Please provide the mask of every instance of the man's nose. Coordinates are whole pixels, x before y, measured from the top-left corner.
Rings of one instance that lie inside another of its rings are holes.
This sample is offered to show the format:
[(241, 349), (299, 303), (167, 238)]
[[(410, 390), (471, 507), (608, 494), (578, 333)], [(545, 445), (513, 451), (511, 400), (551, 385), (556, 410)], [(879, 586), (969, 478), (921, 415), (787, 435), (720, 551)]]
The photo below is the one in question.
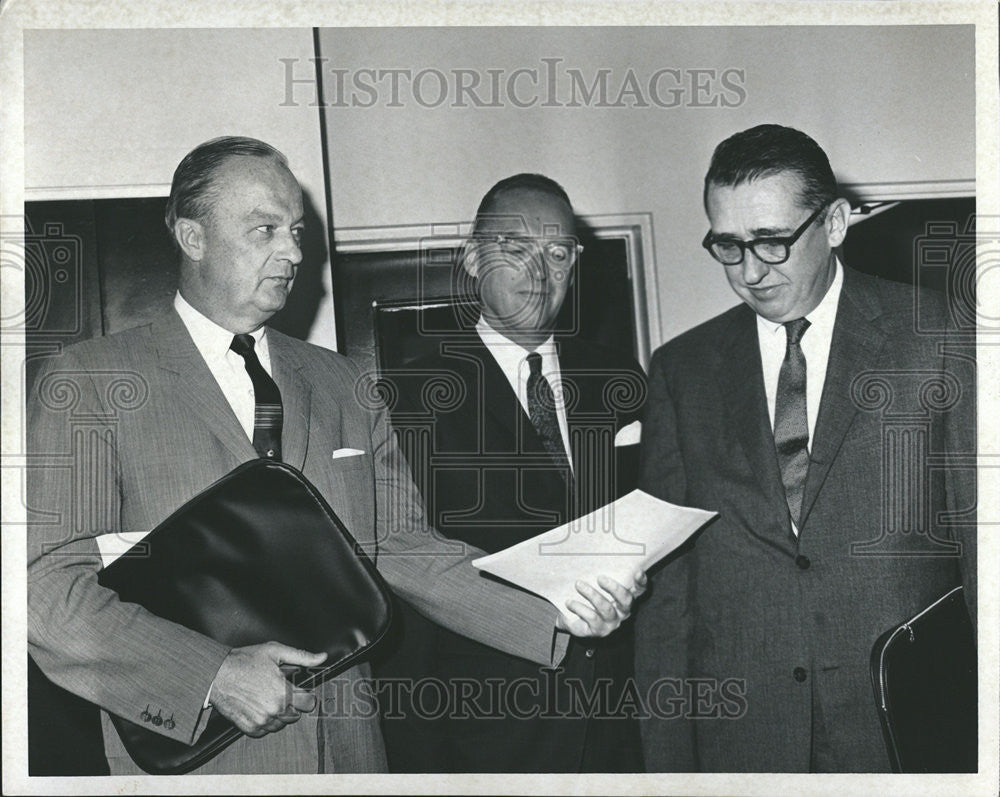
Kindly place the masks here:
[(747, 248), (745, 252), (742, 268), (742, 275), (744, 283), (750, 285), (754, 285), (760, 282), (769, 272), (770, 266), (758, 258), (751, 249)]
[(542, 251), (534, 251), (529, 254), (525, 261), (525, 267), (533, 280), (544, 281), (548, 278), (548, 274)]
[(297, 235), (290, 231), (281, 237), (277, 254), (280, 258), (288, 261), (294, 266), (298, 265), (302, 260), (302, 255), (301, 246)]

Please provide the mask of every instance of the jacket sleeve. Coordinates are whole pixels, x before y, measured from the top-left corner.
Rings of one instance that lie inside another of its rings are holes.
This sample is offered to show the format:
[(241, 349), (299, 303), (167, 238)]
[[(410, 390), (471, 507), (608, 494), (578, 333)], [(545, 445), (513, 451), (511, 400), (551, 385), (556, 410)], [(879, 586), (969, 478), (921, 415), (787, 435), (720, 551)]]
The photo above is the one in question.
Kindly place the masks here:
[(563, 659), (568, 643), (568, 634), (555, 630), (557, 610), (544, 599), (481, 574), (470, 563), (484, 552), (462, 542), (446, 539), (429, 526), (424, 506), (391, 427), (387, 410), (382, 405), (370, 413), (372, 449), (374, 455), (377, 522), (378, 568), (392, 588), (424, 615), (450, 630), (507, 653), (550, 667)]
[(27, 631), (29, 652), (46, 676), (59, 685), (117, 715), (141, 724), (145, 712), (163, 722), (143, 726), (186, 743), (194, 741), (207, 692), (229, 649), (200, 634), (157, 617), (137, 605), (120, 602), (116, 594), (96, 581), (102, 562), (96, 536), (121, 532), (120, 513), (122, 503), (119, 453), (111, 377), (137, 377), (132, 373), (94, 370), (71, 353), (55, 360), (39, 375), (28, 404), (27, 427), (29, 462), (27, 477), (28, 534)]
[[(648, 598), (637, 610), (635, 621), (637, 687), (648, 703), (640, 724), (644, 758), (648, 772), (680, 772), (696, 770), (693, 722), (685, 718), (688, 668), (687, 659), (692, 617), (688, 589), (691, 545), (687, 544), (671, 556), (652, 574)], [(676, 408), (668, 386), (665, 349), (655, 354), (651, 364), (640, 451), (639, 489), (673, 503), (683, 503), (686, 490), (684, 465), (678, 437)]]

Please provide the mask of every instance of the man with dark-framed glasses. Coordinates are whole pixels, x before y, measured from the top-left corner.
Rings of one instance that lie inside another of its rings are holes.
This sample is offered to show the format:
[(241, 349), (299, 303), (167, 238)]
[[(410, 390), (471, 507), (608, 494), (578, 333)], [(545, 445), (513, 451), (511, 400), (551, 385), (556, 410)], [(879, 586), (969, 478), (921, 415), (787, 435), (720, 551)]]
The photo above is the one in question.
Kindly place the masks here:
[[(638, 417), (645, 391), (645, 376), (633, 358), (577, 336), (572, 288), (581, 252), (573, 209), (563, 187), (541, 174), (518, 174), (496, 183), (482, 198), (470, 236), (455, 264), (456, 280), (470, 292), (477, 310), (463, 333), (440, 341), (432, 352), (391, 377), (393, 423), (439, 533), (452, 540), (493, 553), (580, 517), (634, 488)], [(382, 712), (391, 772), (629, 772), (642, 770), (636, 713), (621, 709), (633, 671), (632, 629), (625, 628), (598, 642), (574, 638), (559, 668), (546, 668), (467, 640), (401, 606), (398, 616), (401, 636), (377, 675), (402, 681), (397, 705)]]
[[(667, 679), (683, 684), (661, 698), (679, 698), (688, 711), (653, 715), (642, 723), (644, 752), (649, 771), (878, 772), (891, 768), (874, 705), (869, 672), (869, 654), (879, 634), (912, 616), (960, 583), (975, 619), (975, 580), (974, 473), (947, 462), (948, 455), (974, 453), (974, 361), (943, 345), (954, 333), (945, 301), (931, 292), (873, 278), (846, 267), (835, 253), (847, 235), (851, 205), (841, 196), (826, 154), (812, 138), (790, 127), (763, 125), (735, 134), (716, 148), (704, 183), (704, 202), (710, 226), (703, 243), (743, 303), (667, 343), (652, 358), (640, 464), (640, 488), (672, 502), (717, 510), (721, 516), (653, 577), (650, 601), (637, 615), (637, 675), (642, 695)], [(937, 457), (946, 464), (930, 470), (927, 457)]]

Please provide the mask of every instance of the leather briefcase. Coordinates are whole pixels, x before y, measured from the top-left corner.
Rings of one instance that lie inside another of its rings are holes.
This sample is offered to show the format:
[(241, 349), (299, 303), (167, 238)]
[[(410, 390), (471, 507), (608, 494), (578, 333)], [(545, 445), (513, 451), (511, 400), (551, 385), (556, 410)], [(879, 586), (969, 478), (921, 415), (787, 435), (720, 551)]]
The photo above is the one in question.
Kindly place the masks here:
[(914, 773), (977, 772), (977, 664), (974, 632), (965, 602), (962, 587), (957, 586), (912, 618), (882, 634), (873, 647), (869, 661), (876, 706), (893, 772)]
[[(299, 471), (284, 463), (259, 458), (239, 466), (176, 511), (134, 547), (98, 573), (99, 583), (116, 591), (123, 601), (140, 604), (152, 613), (202, 633), (226, 645), (237, 647), (272, 641), (329, 655), (320, 668), (300, 669), (289, 678), (297, 685), (309, 689), (360, 661), (384, 635), (391, 621), (391, 601), (386, 585), (367, 556), (319, 493)], [(145, 711), (142, 724), (112, 715), (112, 720), (131, 758), (150, 774), (181, 774), (201, 766), (238, 738), (242, 733), (215, 710), (195, 745), (187, 745), (150, 729), (173, 720)]]

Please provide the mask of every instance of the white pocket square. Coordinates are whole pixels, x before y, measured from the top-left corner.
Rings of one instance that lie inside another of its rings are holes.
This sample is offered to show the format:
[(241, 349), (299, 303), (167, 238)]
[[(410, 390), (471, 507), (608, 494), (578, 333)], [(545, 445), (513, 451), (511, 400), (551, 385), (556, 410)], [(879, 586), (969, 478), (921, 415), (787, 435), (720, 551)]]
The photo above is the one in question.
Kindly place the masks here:
[(352, 448), (342, 448), (334, 451), (331, 458), (334, 459), (363, 455), (366, 451)]
[(613, 446), (618, 447), (639, 444), (641, 436), (641, 421), (634, 421), (619, 430), (616, 434)]

